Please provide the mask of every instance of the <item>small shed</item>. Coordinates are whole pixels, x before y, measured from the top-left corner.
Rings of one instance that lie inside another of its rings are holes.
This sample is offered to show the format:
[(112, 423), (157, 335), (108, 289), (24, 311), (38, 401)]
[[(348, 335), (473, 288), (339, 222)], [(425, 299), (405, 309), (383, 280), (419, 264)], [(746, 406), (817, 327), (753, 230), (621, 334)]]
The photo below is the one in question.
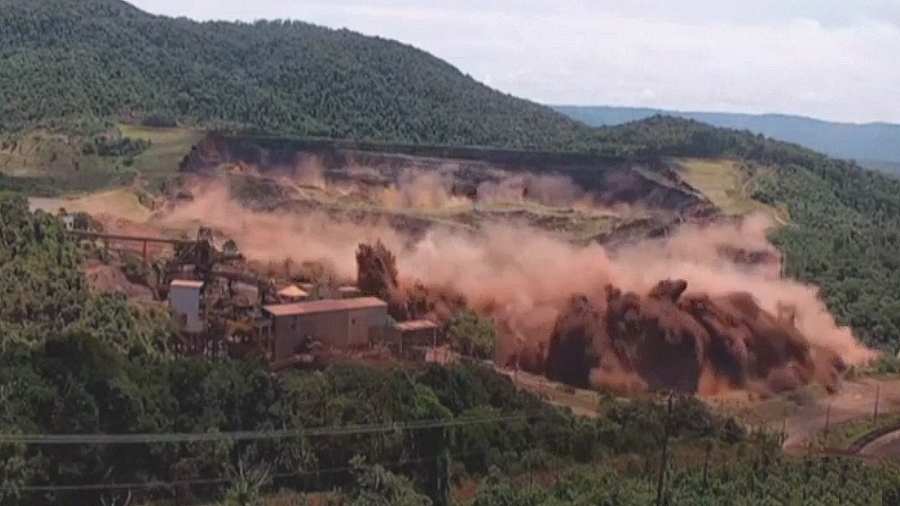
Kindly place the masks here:
[(298, 302), (308, 300), (309, 296), (308, 292), (295, 285), (288, 285), (277, 292), (278, 297), (288, 302)]
[(194, 334), (203, 332), (205, 324), (201, 309), (201, 294), (203, 286), (203, 282), (195, 280), (177, 279), (171, 282), (169, 293), (169, 303), (170, 309), (177, 319), (180, 327), (183, 332)]
[(75, 215), (71, 214), (62, 214), (60, 216), (62, 223), (63, 221), (64, 227), (68, 230), (74, 230), (75, 226)]
[(409, 356), (410, 350), (414, 347), (430, 346), (434, 348), (437, 344), (437, 339), (438, 327), (437, 323), (427, 319), (420, 319), (396, 323), (389, 328), (386, 335), (387, 344), (400, 356)]
[(263, 310), (271, 316), (273, 321), (273, 345), (272, 354), (275, 361), (293, 356), (298, 348), (312, 341), (318, 342), (323, 348), (355, 348), (368, 346), (375, 335), (382, 332), (388, 321), (387, 303), (375, 297), (367, 297), (343, 300), (331, 299), (264, 306)]

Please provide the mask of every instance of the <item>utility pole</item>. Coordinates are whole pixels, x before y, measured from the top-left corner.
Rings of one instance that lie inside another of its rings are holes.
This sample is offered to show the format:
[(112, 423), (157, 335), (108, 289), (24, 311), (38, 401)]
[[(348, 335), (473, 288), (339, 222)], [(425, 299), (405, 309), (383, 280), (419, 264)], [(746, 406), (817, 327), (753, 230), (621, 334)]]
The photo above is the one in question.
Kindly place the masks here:
[(705, 456), (703, 472), (703, 486), (704, 490), (708, 490), (708, 472), (709, 462), (713, 444), (711, 436), (707, 441), (706, 453)]
[(880, 392), (880, 385), (876, 385), (876, 389), (874, 409), (873, 416), (873, 424), (877, 423), (878, 412), (879, 408)]
[(669, 431), (671, 414), (673, 406), (673, 397), (671, 391), (668, 397), (667, 410), (664, 425), (663, 441), (662, 448), (660, 468), (658, 477), (657, 488), (656, 506), (663, 506), (665, 480), (667, 468), (668, 448)]
[(780, 438), (780, 446), (784, 446), (786, 439), (786, 428), (787, 410), (784, 411), (783, 417)]

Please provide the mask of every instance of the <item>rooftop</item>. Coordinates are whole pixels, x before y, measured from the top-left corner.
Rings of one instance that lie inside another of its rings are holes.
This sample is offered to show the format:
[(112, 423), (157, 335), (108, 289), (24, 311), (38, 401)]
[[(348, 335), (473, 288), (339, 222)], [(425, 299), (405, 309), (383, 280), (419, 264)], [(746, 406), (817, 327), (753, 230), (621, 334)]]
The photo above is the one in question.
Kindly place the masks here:
[(263, 307), (265, 311), (275, 316), (281, 316), (309, 314), (371, 308), (386, 307), (387, 303), (377, 298), (371, 297), (347, 299), (330, 299), (313, 301), (282, 304), (267, 305)]
[(278, 295), (286, 297), (294, 297), (299, 298), (308, 296), (308, 292), (294, 285), (290, 285), (278, 291)]
[(171, 282), (170, 287), (192, 288), (198, 289), (203, 287), (203, 282), (202, 281), (183, 279), (176, 279)]
[(419, 330), (432, 329), (437, 328), (438, 325), (434, 322), (430, 320), (424, 319), (419, 320), (415, 320), (400, 322), (394, 325), (394, 329), (395, 328), (401, 331), (412, 331)]

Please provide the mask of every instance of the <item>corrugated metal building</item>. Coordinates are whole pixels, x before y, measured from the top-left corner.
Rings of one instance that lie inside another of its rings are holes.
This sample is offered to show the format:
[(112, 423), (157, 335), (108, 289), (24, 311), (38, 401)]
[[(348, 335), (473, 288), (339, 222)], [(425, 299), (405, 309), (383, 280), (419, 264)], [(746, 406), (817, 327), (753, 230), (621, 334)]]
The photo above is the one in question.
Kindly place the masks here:
[(201, 292), (203, 285), (202, 281), (176, 279), (170, 283), (169, 300), (170, 309), (177, 319), (179, 324), (179, 328), (184, 332), (193, 334), (202, 333), (205, 327), (205, 322), (203, 318), (201, 304)]
[(281, 360), (292, 356), (297, 352), (297, 348), (307, 341), (318, 341), (323, 348), (351, 348), (365, 346), (382, 333), (388, 322), (387, 303), (374, 297), (347, 299), (333, 299), (263, 306), (263, 310), (271, 316), (273, 321), (272, 332), (273, 360)]

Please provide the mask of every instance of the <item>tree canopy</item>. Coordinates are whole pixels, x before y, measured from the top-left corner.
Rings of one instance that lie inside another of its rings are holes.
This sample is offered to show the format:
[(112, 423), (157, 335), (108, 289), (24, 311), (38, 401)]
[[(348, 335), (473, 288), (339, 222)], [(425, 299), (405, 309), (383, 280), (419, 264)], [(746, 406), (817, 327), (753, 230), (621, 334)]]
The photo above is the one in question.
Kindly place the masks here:
[(428, 53), (397, 42), (288, 20), (260, 21), (254, 23), (200, 22), (149, 15), (119, 0), (2, 0), (0, 22), (0, 127), (9, 131), (35, 125), (90, 125), (128, 117), (151, 125), (186, 124), (251, 126), (274, 132), (395, 141), (496, 146), (565, 148), (590, 129), (548, 108), (492, 90)]
[(496, 341), (496, 331), (492, 323), (471, 310), (465, 310), (456, 315), (451, 321), (447, 331), (451, 344), (456, 351), (470, 356), (484, 359), (492, 357)]

